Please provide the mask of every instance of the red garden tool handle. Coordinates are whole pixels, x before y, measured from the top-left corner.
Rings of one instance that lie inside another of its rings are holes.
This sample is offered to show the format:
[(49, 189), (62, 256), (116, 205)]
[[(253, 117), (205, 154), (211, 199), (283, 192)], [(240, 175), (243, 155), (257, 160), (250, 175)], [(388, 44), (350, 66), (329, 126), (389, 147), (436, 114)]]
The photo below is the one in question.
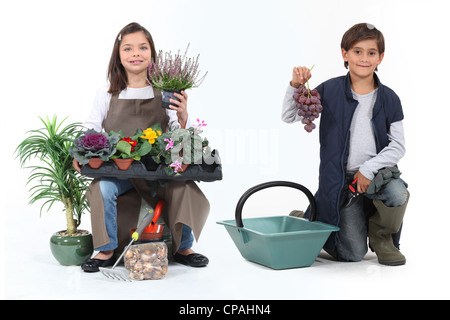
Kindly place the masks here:
[(267, 188), (272, 187), (282, 186), (295, 188), (303, 192), (307, 197), (309, 201), (310, 205), (310, 221), (314, 221), (316, 218), (316, 204), (315, 199), (312, 193), (305, 187), (299, 184), (293, 182), (285, 181), (272, 181), (257, 185), (251, 188), (244, 193), (239, 200), (236, 207), (235, 216), (236, 223), (237, 227), (243, 227), (242, 216), (242, 209), (247, 199), (254, 193)]
[(348, 186), (351, 191), (353, 194), (357, 194), (357, 182), (358, 178), (355, 178), (351, 184), (348, 185), (350, 186)]
[(163, 200), (159, 200), (156, 205), (154, 211), (153, 219), (152, 220), (145, 229), (145, 232), (150, 233), (154, 233), (156, 232), (158, 227), (156, 224), (160, 216), (165, 203)]

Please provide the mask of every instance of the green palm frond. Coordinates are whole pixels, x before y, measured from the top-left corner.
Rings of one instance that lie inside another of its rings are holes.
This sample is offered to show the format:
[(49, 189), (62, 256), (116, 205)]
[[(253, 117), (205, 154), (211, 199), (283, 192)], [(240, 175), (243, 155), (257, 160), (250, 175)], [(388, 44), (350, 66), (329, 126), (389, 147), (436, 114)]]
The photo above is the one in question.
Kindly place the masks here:
[[(36, 184), (30, 188), (30, 205), (40, 200), (44, 201), (41, 207), (41, 214), (44, 207), (49, 210), (55, 202), (63, 202), (65, 206), (65, 211), (73, 211), (73, 217), (69, 218), (75, 220), (77, 225), (79, 225), (81, 214), (88, 209), (85, 193), (89, 185), (90, 179), (78, 173), (72, 166), (72, 158), (69, 153), (69, 149), (72, 144), (82, 133), (83, 128), (80, 123), (73, 123), (63, 126), (64, 122), (67, 118), (58, 123), (56, 115), (51, 119), (40, 119), (44, 125), (43, 128), (27, 131), (28, 137), (19, 144), (15, 151), (21, 167), (31, 169), (31, 173), (27, 180), (27, 184)], [(25, 167), (26, 163), (33, 159), (39, 159), (42, 165), (33, 165)]]

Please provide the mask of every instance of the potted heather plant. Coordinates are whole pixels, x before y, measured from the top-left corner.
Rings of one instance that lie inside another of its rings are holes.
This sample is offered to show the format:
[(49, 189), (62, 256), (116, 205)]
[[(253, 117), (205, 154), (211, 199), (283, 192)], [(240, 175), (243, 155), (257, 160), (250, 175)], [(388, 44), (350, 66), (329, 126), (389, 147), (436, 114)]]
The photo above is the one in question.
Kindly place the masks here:
[(91, 168), (95, 169), (99, 168), (104, 161), (108, 161), (112, 155), (116, 152), (116, 146), (121, 136), (117, 133), (113, 134), (101, 133), (89, 128), (79, 139), (74, 141), (74, 144), (68, 149), (72, 157), (76, 158), (78, 162), (84, 165), (88, 163)]
[(160, 51), (155, 61), (151, 62), (148, 69), (148, 77), (151, 84), (156, 88), (162, 91), (163, 108), (169, 108), (170, 103), (170, 99), (174, 99), (179, 100), (174, 96), (173, 92), (181, 93), (182, 90), (198, 87), (203, 81), (207, 73), (200, 77), (199, 62), (198, 63), (199, 55), (195, 58), (187, 58), (188, 44), (184, 55), (181, 55), (179, 51), (174, 55), (170, 52), (163, 53), (163, 51)]
[(30, 188), (30, 204), (40, 201), (44, 201), (41, 207), (41, 212), (47, 205), (47, 212), (57, 202), (63, 203), (66, 219), (66, 229), (54, 233), (50, 239), (50, 247), (53, 255), (61, 265), (80, 265), (90, 257), (93, 251), (92, 234), (86, 230), (78, 230), (82, 215), (89, 207), (85, 194), (90, 182), (90, 179), (78, 173), (72, 166), (72, 157), (69, 152), (70, 147), (75, 139), (78, 139), (82, 132), (81, 124), (75, 123), (63, 127), (63, 123), (67, 118), (58, 123), (56, 115), (51, 121), (48, 117), (46, 121), (40, 118), (44, 125), (41, 129), (28, 131), (28, 136), (20, 143), (15, 152), (20, 161), (21, 168), (32, 159), (37, 159), (41, 163), (25, 167), (32, 170), (26, 184), (36, 184)]

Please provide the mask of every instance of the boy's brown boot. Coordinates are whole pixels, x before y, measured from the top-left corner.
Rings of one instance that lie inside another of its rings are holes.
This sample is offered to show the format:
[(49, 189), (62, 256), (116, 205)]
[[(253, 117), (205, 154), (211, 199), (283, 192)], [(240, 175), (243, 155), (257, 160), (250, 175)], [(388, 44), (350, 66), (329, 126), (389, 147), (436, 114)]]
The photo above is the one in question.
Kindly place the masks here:
[(394, 207), (387, 207), (381, 200), (375, 199), (373, 202), (377, 210), (375, 214), (369, 219), (369, 243), (370, 247), (377, 255), (379, 263), (381, 264), (393, 266), (402, 265), (406, 263), (406, 257), (395, 247), (392, 239), (392, 235), (398, 232), (402, 224), (407, 205), (409, 198), (409, 192), (407, 198), (407, 199), (402, 206)]

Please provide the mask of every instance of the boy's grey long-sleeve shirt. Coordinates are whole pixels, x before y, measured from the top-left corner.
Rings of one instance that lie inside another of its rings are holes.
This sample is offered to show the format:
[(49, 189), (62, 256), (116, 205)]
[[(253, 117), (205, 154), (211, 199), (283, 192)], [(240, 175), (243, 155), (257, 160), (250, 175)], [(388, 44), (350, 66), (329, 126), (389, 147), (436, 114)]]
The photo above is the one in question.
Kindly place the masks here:
[[(405, 141), (402, 121), (393, 122), (390, 126), (388, 134), (389, 144), (377, 154), (376, 151), (375, 138), (371, 121), (373, 107), (375, 103), (377, 88), (370, 93), (365, 95), (359, 95), (353, 92), (354, 99), (358, 101), (358, 105), (353, 116), (350, 129), (350, 134), (349, 155), (347, 163), (347, 172), (355, 172), (359, 170), (367, 179), (372, 180), (377, 172), (384, 167), (390, 167), (396, 165), (405, 153)], [(293, 99), (293, 95), (296, 89), (289, 85), (287, 89), (283, 102), (282, 111), (282, 120), (287, 123), (291, 123), (301, 121), (302, 117), (297, 114), (298, 110)]]

